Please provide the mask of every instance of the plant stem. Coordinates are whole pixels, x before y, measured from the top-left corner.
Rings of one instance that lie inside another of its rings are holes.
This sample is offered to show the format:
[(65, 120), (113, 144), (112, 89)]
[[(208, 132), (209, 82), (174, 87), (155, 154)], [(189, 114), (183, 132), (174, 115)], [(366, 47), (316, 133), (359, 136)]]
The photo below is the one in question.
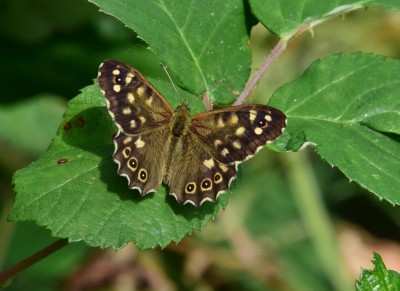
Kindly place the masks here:
[(0, 287), (2, 286), (19, 273), (34, 264), (45, 258), (54, 252), (62, 248), (68, 244), (68, 239), (60, 239), (29, 257), (25, 259), (8, 269), (0, 273)]
[(243, 104), (243, 103), (250, 94), (252, 90), (257, 84), (265, 73), (265, 72), (275, 59), (283, 52), (287, 45), (288, 41), (288, 40), (282, 38), (272, 50), (270, 54), (267, 56), (259, 70), (256, 73), (246, 86), (246, 87), (242, 92), (234, 103), (233, 105), (238, 105)]
[(306, 155), (308, 153), (304, 152), (288, 153), (285, 160), (288, 171), (289, 183), (292, 192), (306, 230), (313, 244), (322, 267), (334, 286), (336, 290), (352, 290), (353, 282), (346, 273), (341, 258), (338, 247), (335, 231), (324, 204), (321, 198), (322, 195), (312, 168), (310, 163)]
[(0, 241), (0, 270), (4, 263), (6, 256), (15, 228), (16, 223), (8, 222), (7, 220), (7, 216), (12, 205), (13, 201), (12, 197), (11, 180), (9, 185), (4, 185), (0, 181), (0, 188), (4, 188), (4, 194), (2, 203), (3, 205), (2, 209), (0, 209), (0, 228), (1, 232)]
[(248, 83), (245, 88), (237, 99), (233, 105), (240, 105), (244, 103), (244, 102), (249, 96), (251, 92), (263, 76), (265, 72), (270, 66), (279, 56), (282, 52), (286, 49), (287, 45), (292, 38), (299, 35), (305, 31), (310, 29), (310, 24), (306, 24), (302, 26), (289, 37), (285, 38), (281, 38), (279, 41), (266, 58), (260, 68), (253, 77)]

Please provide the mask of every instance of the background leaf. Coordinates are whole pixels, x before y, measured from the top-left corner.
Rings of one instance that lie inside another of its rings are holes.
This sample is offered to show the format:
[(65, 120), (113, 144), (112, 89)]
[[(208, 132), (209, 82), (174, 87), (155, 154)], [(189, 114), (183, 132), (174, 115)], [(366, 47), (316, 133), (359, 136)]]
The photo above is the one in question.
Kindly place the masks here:
[(400, 61), (375, 55), (355, 53), (349, 55), (337, 54), (320, 60), (311, 65), (302, 77), (278, 90), (271, 101), (271, 105), (281, 108), (288, 116), (288, 127), (277, 145), (281, 145), (283, 150), (296, 151), (310, 143), (315, 145), (317, 153), (330, 164), (339, 168), (351, 181), (355, 181), (362, 186), (392, 203), (400, 204), (400, 198), (398, 191), (400, 184), (400, 140), (399, 135), (400, 100), (398, 96), (400, 89), (400, 81), (399, 76), (396, 72), (400, 72)]
[(111, 1), (103, 0), (90, 0), (95, 4), (99, 6), (105, 13), (113, 15), (137, 33), (162, 60), (175, 75), (174, 80), (179, 80), (181, 85), (188, 91), (199, 96), (207, 92), (212, 100), (218, 103), (228, 104), (236, 100), (232, 90), (241, 91), (250, 74), (251, 53), (247, 42), (249, 37), (244, 2), (240, 0), (222, 1), (208, 1), (206, 6), (203, 2), (194, 1), (154, 0), (150, 1), (132, 0)]
[[(65, 101), (54, 96), (44, 95), (33, 97), (29, 102), (19, 103), (0, 107), (0, 139), (10, 145), (33, 154), (37, 154), (45, 150), (61, 121), (62, 114), (65, 110)], [(21, 124), (25, 125), (21, 128)]]
[(325, 1), (311, 0), (290, 1), (282, 0), (249, 0), (252, 11), (257, 18), (266, 27), (275, 34), (285, 38), (289, 38), (303, 25), (307, 23), (313, 25), (331, 17), (364, 7), (373, 6), (395, 9), (400, 9), (400, 3), (396, 0), (374, 0), (370, 1), (350, 0)]

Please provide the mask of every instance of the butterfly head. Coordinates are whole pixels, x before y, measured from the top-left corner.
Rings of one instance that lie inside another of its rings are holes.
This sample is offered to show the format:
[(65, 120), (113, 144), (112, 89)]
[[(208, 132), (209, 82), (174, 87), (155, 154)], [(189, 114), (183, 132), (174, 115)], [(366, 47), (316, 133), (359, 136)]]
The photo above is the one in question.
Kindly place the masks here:
[(186, 112), (188, 115), (190, 112), (190, 108), (189, 108), (187, 103), (186, 101), (182, 101), (182, 104), (178, 106), (175, 110), (175, 112)]

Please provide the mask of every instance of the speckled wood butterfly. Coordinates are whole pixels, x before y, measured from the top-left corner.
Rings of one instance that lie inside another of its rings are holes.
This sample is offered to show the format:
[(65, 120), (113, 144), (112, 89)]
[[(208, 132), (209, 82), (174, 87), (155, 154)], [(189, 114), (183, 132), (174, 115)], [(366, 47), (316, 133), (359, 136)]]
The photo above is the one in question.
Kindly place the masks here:
[(99, 68), (98, 83), (106, 99), (109, 112), (118, 128), (118, 132), (113, 139), (115, 146), (113, 158), (118, 165), (118, 174), (128, 179), (129, 188), (136, 189), (143, 195), (156, 191), (162, 182), (169, 187), (169, 192), (181, 204), (189, 203), (198, 206), (207, 201), (215, 201), (220, 194), (227, 191), (236, 174), (238, 164), (250, 158), (267, 143), (271, 143), (280, 136), (286, 125), (286, 117), (280, 110), (264, 105), (243, 105), (214, 110), (190, 116), (188, 105), (184, 102), (174, 110), (155, 88), (135, 69), (120, 61), (110, 60), (102, 63)]

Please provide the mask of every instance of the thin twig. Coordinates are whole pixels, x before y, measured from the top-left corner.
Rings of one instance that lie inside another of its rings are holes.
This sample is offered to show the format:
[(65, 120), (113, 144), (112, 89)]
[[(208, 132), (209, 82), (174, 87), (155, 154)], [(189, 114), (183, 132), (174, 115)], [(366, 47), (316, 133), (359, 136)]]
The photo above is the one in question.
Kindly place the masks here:
[(310, 29), (310, 24), (305, 24), (298, 29), (291, 37), (285, 38), (281, 38), (280, 40), (267, 57), (260, 68), (253, 77), (248, 83), (245, 88), (234, 103), (233, 105), (240, 105), (244, 103), (244, 102), (249, 96), (254, 87), (255, 87), (272, 63), (272, 62), (276, 60), (282, 52), (286, 49), (287, 45), (291, 39), (297, 36), (305, 31)]
[(60, 249), (68, 244), (68, 239), (60, 239), (29, 257), (25, 259), (8, 269), (0, 273), (0, 287), (2, 286), (19, 273), (34, 264), (45, 258), (54, 252)]
[(283, 52), (287, 45), (288, 40), (282, 38), (273, 49), (271, 52), (266, 58), (264, 62), (260, 68), (249, 82), (246, 87), (242, 92), (234, 103), (233, 105), (238, 105), (243, 104), (243, 103), (250, 94), (253, 89), (257, 84), (265, 73), (265, 72), (274, 60)]

